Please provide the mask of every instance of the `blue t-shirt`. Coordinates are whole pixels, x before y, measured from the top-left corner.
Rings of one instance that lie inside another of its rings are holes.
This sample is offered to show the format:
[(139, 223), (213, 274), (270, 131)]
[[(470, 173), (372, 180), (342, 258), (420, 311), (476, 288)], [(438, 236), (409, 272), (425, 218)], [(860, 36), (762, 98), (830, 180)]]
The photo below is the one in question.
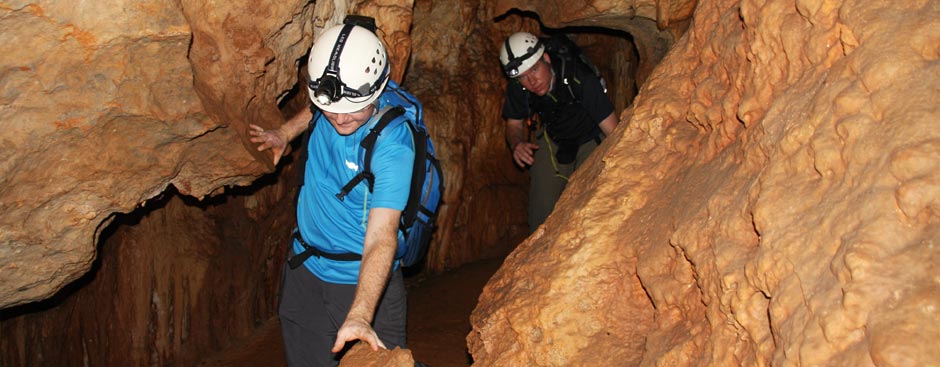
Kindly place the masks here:
[[(359, 144), (378, 120), (378, 112), (369, 121), (352, 134), (341, 136), (321, 113), (308, 143), (308, 157), (305, 168), (304, 184), (301, 188), (297, 209), (298, 229), (308, 244), (328, 253), (362, 253), (369, 210), (375, 207), (403, 210), (408, 200), (414, 158), (413, 137), (403, 117), (397, 119), (384, 128), (375, 145), (371, 165), (375, 178), (373, 193), (369, 192), (366, 179), (359, 183), (342, 201), (335, 196), (363, 167), (365, 151)], [(313, 256), (303, 264), (314, 274), (324, 281), (341, 284), (355, 284), (358, 280), (360, 261), (337, 261)], [(377, 112), (389, 104), (380, 96)], [(303, 252), (303, 247), (294, 240), (294, 253)], [(398, 236), (399, 245), (404, 240), (400, 230)], [(399, 267), (397, 260), (392, 269)]]

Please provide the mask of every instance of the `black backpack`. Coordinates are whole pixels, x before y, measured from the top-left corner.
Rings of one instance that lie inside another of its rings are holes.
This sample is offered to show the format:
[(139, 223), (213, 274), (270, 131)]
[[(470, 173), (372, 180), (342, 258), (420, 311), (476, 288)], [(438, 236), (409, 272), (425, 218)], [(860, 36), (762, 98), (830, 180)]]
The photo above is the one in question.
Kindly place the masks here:
[(607, 92), (606, 83), (599, 70), (590, 60), (583, 50), (564, 33), (556, 33), (546, 37), (541, 38), (542, 42), (545, 46), (545, 50), (549, 55), (555, 57), (553, 61), (561, 61), (559, 67), (561, 71), (562, 81), (566, 86), (574, 100), (578, 100), (571, 87), (571, 82), (580, 84), (581, 82), (576, 76), (575, 69), (579, 68), (594, 75), (598, 78), (605, 93)]

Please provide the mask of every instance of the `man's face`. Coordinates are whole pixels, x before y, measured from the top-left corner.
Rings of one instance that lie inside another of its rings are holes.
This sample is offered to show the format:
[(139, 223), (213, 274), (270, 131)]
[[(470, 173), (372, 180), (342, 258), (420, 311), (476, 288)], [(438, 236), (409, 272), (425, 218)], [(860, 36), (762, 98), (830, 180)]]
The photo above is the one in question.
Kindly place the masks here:
[(541, 60), (516, 78), (522, 85), (526, 89), (539, 96), (543, 96), (549, 92), (551, 87), (552, 77), (550, 62), (547, 54), (543, 53)]
[(323, 111), (323, 114), (339, 134), (344, 136), (352, 134), (362, 126), (367, 123), (372, 116), (375, 108), (371, 103), (361, 110), (349, 113), (335, 113)]

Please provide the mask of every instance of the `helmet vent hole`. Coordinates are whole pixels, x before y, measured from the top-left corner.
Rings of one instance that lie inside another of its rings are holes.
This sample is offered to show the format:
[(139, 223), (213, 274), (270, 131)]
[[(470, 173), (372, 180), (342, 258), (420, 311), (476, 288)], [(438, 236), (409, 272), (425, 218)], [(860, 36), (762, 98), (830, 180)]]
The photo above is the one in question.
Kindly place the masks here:
[(365, 74), (366, 72), (367, 74), (371, 72), (371, 68), (367, 66), (365, 70)]

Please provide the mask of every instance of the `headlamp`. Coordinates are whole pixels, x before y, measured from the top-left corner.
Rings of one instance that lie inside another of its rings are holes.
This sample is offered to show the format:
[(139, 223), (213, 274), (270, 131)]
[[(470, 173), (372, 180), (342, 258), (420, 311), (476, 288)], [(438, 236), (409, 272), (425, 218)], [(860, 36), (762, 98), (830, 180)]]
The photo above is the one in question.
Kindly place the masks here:
[(323, 105), (330, 105), (331, 103), (339, 101), (343, 94), (343, 87), (337, 77), (333, 75), (328, 74), (323, 76), (315, 82), (311, 82), (311, 88), (314, 92), (314, 97), (317, 101), (319, 103)]
[(509, 62), (504, 68), (505, 71), (509, 77), (514, 78), (520, 74), (518, 68), (521, 64), (521, 61), (518, 59), (514, 59)]

